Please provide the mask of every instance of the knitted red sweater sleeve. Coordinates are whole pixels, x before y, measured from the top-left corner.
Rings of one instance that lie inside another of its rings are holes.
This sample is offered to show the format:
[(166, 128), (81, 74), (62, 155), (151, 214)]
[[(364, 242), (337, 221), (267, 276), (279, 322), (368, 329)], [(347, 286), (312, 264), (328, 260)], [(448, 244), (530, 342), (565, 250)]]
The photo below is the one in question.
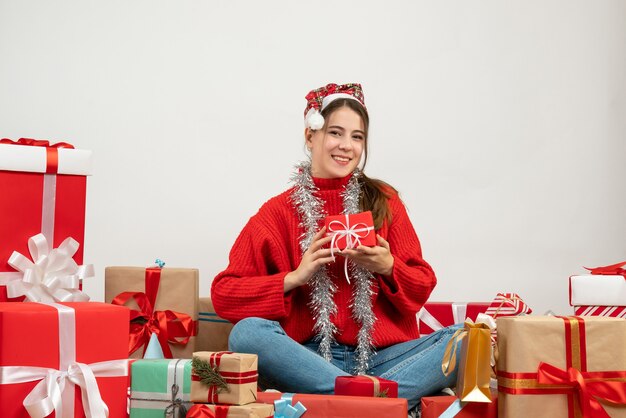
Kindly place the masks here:
[(278, 320), (285, 317), (290, 309), (290, 296), (284, 294), (284, 276), (291, 270), (287, 262), (288, 258), (284, 253), (284, 245), (279, 245), (262, 220), (260, 213), (251, 218), (240, 234), (231, 250), (227, 269), (220, 273), (214, 278), (211, 289), (211, 297), (216, 313), (221, 317), (234, 323), (246, 317), (260, 317), (272, 320)]
[(420, 243), (403, 203), (398, 196), (396, 194), (388, 200), (392, 213), (392, 218), (387, 237), (394, 260), (392, 275), (381, 279), (381, 290), (389, 299), (394, 301), (394, 305), (399, 311), (404, 312), (408, 315), (414, 315), (427, 300), (436, 284), (436, 279), (433, 269), (422, 257), (422, 253)]

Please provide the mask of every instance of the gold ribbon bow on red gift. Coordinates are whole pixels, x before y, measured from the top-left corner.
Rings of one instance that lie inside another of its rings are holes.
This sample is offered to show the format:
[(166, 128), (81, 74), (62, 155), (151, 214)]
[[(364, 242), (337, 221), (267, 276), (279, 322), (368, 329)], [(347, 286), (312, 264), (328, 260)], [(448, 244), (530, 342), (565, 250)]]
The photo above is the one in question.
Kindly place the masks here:
[(196, 328), (194, 320), (189, 315), (169, 310), (159, 311), (154, 310), (160, 279), (161, 268), (146, 268), (146, 293), (140, 292), (122, 292), (112, 300), (112, 304), (119, 305), (125, 305), (130, 299), (134, 299), (140, 310), (131, 310), (129, 354), (148, 344), (151, 334), (156, 333), (165, 358), (172, 358), (172, 353), (169, 344), (186, 345), (192, 336), (196, 335)]
[(585, 269), (589, 270), (590, 273), (594, 275), (622, 275), (626, 280), (626, 269), (622, 267), (626, 265), (626, 261), (612, 265), (599, 267), (590, 268), (584, 267)]

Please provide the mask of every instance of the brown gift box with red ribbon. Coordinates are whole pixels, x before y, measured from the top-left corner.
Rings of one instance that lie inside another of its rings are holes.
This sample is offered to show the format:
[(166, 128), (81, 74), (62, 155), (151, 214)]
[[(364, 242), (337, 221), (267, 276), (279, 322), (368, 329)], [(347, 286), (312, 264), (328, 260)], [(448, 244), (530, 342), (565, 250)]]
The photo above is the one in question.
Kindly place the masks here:
[(156, 333), (165, 358), (191, 358), (195, 348), (195, 337), (197, 330), (199, 273), (197, 269), (178, 268), (109, 267), (105, 268), (105, 302), (128, 306), (131, 310), (129, 352), (130, 358), (142, 358), (152, 333)]
[(241, 405), (252, 403), (257, 401), (258, 359), (256, 354), (235, 353), (225, 351), (221, 352), (193, 352), (190, 401), (197, 403), (209, 403), (216, 404)]
[(363, 375), (355, 376), (338, 376), (335, 381), (335, 395), (360, 396), (373, 397), (394, 398), (398, 398), (398, 386), (397, 382), (373, 376)]
[(497, 318), (498, 349), (497, 370), (499, 396), (498, 401), (499, 417), (509, 418), (534, 417), (567, 418), (590, 417), (626, 417), (626, 320), (617, 318), (585, 317), (522, 316)]
[(7, 298), (6, 285), (9, 281), (21, 279), (22, 274), (9, 265), (8, 261), (14, 251), (25, 255), (29, 254), (28, 239), (42, 232), (52, 249), (58, 247), (69, 236), (81, 244), (73, 257), (77, 264), (83, 264), (86, 188), (87, 176), (91, 174), (92, 151), (74, 149), (73, 145), (63, 142), (52, 144), (48, 141), (23, 138), (16, 141), (0, 138), (0, 301), (20, 301), (25, 298)]
[(191, 407), (187, 413), (186, 418), (270, 418), (274, 416), (274, 409), (273, 405), (260, 403), (253, 403), (241, 406), (233, 405), (223, 405), (201, 404), (197, 404)]
[(198, 334), (196, 338), (196, 351), (228, 351), (228, 339), (233, 326), (231, 322), (220, 317), (216, 314), (210, 297), (200, 297), (199, 302), (198, 325)]

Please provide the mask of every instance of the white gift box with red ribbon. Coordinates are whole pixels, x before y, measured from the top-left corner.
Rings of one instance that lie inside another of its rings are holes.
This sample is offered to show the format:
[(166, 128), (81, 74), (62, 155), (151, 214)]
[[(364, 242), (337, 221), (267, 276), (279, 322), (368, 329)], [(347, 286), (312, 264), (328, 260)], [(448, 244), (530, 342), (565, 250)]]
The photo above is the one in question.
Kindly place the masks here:
[(620, 275), (575, 275), (570, 277), (569, 286), (570, 305), (575, 306), (626, 306), (626, 278)]

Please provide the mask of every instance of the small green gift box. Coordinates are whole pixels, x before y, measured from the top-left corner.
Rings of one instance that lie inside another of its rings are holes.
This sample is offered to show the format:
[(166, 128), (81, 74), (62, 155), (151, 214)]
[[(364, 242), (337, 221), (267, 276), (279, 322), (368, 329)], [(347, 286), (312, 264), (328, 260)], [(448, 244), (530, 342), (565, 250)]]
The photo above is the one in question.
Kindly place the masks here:
[(189, 401), (191, 381), (191, 359), (150, 359), (148, 360), (137, 360), (132, 363), (131, 372), (130, 418), (161, 418), (165, 417), (182, 418), (186, 416), (186, 412), (193, 404)]

